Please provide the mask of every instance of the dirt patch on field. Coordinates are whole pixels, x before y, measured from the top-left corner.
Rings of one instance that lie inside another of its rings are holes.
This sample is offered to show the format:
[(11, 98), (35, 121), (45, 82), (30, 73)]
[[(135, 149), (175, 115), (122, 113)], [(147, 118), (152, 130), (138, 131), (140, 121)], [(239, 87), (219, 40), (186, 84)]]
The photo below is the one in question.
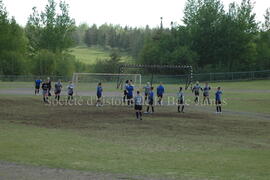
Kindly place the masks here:
[(156, 113), (143, 115), (143, 121), (137, 120), (136, 121), (134, 107), (112, 106), (97, 107), (85, 105), (79, 106), (71, 106), (67, 105), (61, 106), (48, 105), (35, 98), (21, 98), (3, 98), (0, 102), (0, 120), (6, 120), (10, 122), (49, 128), (73, 129), (98, 131), (103, 130), (116, 132), (121, 132), (124, 128), (126, 133), (160, 134), (175, 135), (223, 135), (223, 134), (248, 136), (261, 135), (265, 134), (266, 125), (270, 127), (270, 121), (248, 121), (243, 118), (242, 119), (225, 116), (218, 116), (212, 113), (206, 112), (189, 110), (185, 113), (176, 113), (176, 107), (156, 107)]

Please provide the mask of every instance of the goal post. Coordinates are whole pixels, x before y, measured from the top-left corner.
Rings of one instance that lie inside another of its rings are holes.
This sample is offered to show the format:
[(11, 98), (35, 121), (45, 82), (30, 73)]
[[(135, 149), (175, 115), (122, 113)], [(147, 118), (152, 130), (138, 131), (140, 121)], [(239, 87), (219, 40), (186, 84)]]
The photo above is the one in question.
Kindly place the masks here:
[(115, 89), (122, 89), (123, 86), (126, 80), (132, 80), (134, 85), (139, 88), (141, 87), (141, 80), (142, 82), (141, 74), (128, 74), (102, 73), (73, 73), (72, 81), (75, 87), (75, 94), (78, 95), (78, 92), (95, 91), (96, 85), (100, 82), (103, 84), (104, 90), (108, 92), (111, 91), (115, 91)]
[[(164, 74), (168, 76), (175, 76), (175, 79), (178, 79), (179, 84), (181, 81), (180, 82), (181, 79), (184, 80), (185, 85), (185, 89), (187, 89), (192, 86), (193, 78), (193, 67), (190, 65), (158, 65), (140, 64), (126, 64), (119, 66), (119, 74), (124, 73), (129, 70), (133, 70), (133, 72), (140, 72), (141, 74), (143, 73), (144, 80), (145, 78), (146, 71), (151, 77), (150, 80), (150, 84), (153, 84), (153, 80), (155, 76), (162, 75), (159, 73), (159, 69), (160, 70), (167, 72)], [(183, 73), (184, 71), (184, 75), (180, 75)]]

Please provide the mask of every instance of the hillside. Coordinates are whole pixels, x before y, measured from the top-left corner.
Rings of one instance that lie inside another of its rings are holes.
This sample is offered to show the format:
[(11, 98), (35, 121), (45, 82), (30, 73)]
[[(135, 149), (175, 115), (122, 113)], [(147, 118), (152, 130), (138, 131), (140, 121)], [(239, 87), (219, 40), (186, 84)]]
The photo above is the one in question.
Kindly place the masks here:
[[(87, 64), (95, 64), (96, 61), (99, 60), (109, 59), (110, 57), (109, 58), (111, 51), (109, 50), (105, 50), (102, 48), (94, 46), (96, 47), (77, 46), (79, 47), (72, 48), (71, 50), (71, 54), (73, 55), (80, 61)], [(133, 58), (125, 53), (121, 53), (121, 60), (124, 62), (132, 62), (133, 60)]]

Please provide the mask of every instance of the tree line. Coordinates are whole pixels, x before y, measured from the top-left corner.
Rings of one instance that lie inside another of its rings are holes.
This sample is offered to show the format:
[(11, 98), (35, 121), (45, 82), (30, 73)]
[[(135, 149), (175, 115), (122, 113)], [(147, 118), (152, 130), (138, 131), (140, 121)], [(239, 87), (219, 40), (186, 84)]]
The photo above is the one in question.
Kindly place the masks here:
[(140, 54), (139, 54), (141, 50), (144, 45), (144, 42), (146, 38), (152, 36), (156, 29), (150, 29), (148, 25), (144, 28), (137, 28), (127, 27), (129, 26), (122, 27), (118, 25), (106, 24), (104, 24), (98, 27), (94, 24), (85, 31), (84, 41), (87, 46), (93, 46), (97, 45), (106, 48), (106, 47), (117, 48), (120, 50), (127, 52), (132, 56), (135, 58), (138, 58)]
[[(57, 4), (54, 0), (49, 0), (43, 11), (39, 11), (34, 7), (32, 12), (25, 27), (19, 26), (14, 17), (10, 18), (4, 6), (4, 3), (0, 0), (0, 74), (4, 74), (65, 75), (70, 75), (74, 72), (115, 72), (111, 65), (116, 68), (119, 63), (121, 63), (118, 51), (126, 52), (134, 58), (134, 63), (147, 64), (169, 64), (192, 65), (196, 72), (212, 72), (257, 70), (270, 69), (270, 9), (266, 9), (264, 22), (260, 22), (256, 21), (253, 4), (250, 0), (244, 0), (239, 4), (232, 2), (226, 12), (221, 0), (187, 0), (184, 10), (183, 25), (171, 23), (171, 27), (167, 28), (161, 27), (151, 28), (148, 26), (142, 28), (105, 24), (98, 26), (94, 24), (89, 27), (87, 24), (75, 25), (75, 20), (70, 17), (69, 12), (69, 6), (63, 1)], [(113, 49), (110, 59), (103, 61), (98, 61), (94, 66), (86, 65), (78, 61), (69, 52), (70, 48), (78, 45), (99, 46), (105, 49)]]
[[(87, 66), (75, 60), (75, 57), (69, 54), (69, 49), (73, 44), (72, 34), (76, 28), (74, 19), (70, 18), (69, 13), (69, 6), (63, 0), (58, 4), (53, 0), (48, 0), (48, 3), (42, 12), (38, 12), (34, 6), (31, 16), (30, 14), (26, 27), (22, 27), (18, 25), (14, 17), (10, 18), (2, 0), (0, 0), (0, 74), (9, 75), (31, 74), (36, 75), (71, 75), (74, 71), (78, 72), (88, 70)], [(61, 10), (58, 14), (57, 7)]]
[(220, 0), (187, 0), (184, 12), (183, 25), (173, 27), (169, 30), (161, 30), (156, 34), (156, 38), (149, 39), (145, 44), (141, 54), (141, 62), (146, 63), (175, 64), (191, 64), (197, 71), (204, 72), (237, 71), (270, 69), (270, 40), (269, 17), (270, 19), (269, 8), (265, 14), (265, 21), (262, 25), (254, 19), (256, 15), (253, 11), (253, 3), (249, 0), (243, 0), (240, 4), (234, 3), (230, 3), (228, 11), (224, 11), (224, 6)]
[(252, 1), (248, 0), (244, 0), (239, 4), (232, 2), (226, 12), (224, 6), (220, 0), (187, 0), (184, 11), (183, 25), (179, 25), (172, 23), (170, 28), (165, 28), (161, 27), (155, 28), (150, 28), (147, 26), (143, 28), (122, 27), (117, 25), (111, 25), (105, 24), (98, 27), (95, 24), (90, 27), (85, 28), (83, 39), (81, 41), (89, 46), (98, 45), (105, 48), (110, 47), (118, 48), (127, 52), (136, 59), (136, 63), (149, 64), (169, 64), (192, 65), (197, 72), (243, 71), (254, 70), (270, 69), (270, 9), (267, 9), (264, 16), (265, 20), (261, 23), (256, 21), (256, 15), (253, 11), (254, 7)]

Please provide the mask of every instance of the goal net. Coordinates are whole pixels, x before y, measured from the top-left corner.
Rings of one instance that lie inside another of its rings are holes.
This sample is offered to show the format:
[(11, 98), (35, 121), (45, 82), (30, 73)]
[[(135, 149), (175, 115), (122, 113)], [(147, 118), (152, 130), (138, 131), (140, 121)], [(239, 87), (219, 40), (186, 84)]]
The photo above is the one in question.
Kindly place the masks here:
[(73, 76), (72, 81), (75, 87), (74, 91), (76, 95), (80, 95), (84, 96), (93, 95), (96, 93), (96, 89), (98, 82), (102, 83), (105, 95), (114, 95), (113, 92), (117, 93), (118, 91), (119, 93), (119, 89), (122, 89), (124, 85), (126, 80), (132, 80), (134, 86), (140, 88), (141, 86), (141, 75), (139, 74), (122, 74), (102, 73), (74, 73)]

